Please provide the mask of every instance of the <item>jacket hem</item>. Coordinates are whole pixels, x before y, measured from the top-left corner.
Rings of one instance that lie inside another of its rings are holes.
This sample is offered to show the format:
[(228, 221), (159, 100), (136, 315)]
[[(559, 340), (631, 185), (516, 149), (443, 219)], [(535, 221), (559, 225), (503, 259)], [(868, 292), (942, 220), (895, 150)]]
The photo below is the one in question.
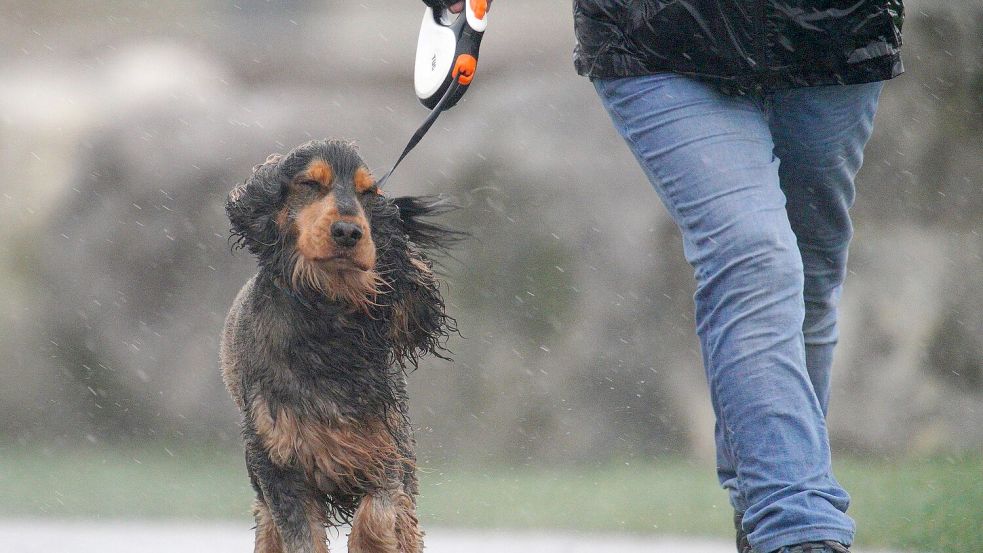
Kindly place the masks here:
[(774, 70), (749, 73), (724, 75), (696, 72), (683, 68), (668, 66), (648, 66), (636, 58), (623, 54), (609, 54), (590, 57), (578, 51), (574, 61), (578, 74), (592, 79), (609, 79), (649, 75), (666, 72), (672, 72), (692, 77), (713, 84), (725, 92), (738, 94), (756, 91), (818, 86), (858, 84), (889, 80), (902, 74), (904, 70), (900, 52), (863, 61), (834, 70), (818, 70), (808, 67), (790, 67)]

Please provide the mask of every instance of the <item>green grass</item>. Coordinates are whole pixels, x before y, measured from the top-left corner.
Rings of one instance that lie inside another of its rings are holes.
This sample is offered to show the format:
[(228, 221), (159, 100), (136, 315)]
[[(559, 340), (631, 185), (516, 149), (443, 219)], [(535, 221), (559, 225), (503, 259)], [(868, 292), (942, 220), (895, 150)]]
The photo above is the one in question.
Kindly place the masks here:
[(854, 499), (849, 513), (858, 521), (858, 543), (888, 546), (915, 551), (959, 552), (983, 552), (983, 456), (892, 462), (853, 461), (836, 464), (838, 478)]
[(725, 493), (718, 488), (711, 467), (695, 465), (679, 460), (667, 460), (660, 463), (638, 466), (621, 463), (589, 468), (538, 469), (438, 470), (424, 473), (422, 479), (421, 515), (437, 524), (521, 528), (562, 528), (605, 531), (651, 532), (700, 535), (729, 535), (731, 526), (731, 511)]
[[(732, 536), (731, 510), (722, 491), (717, 488), (712, 467), (678, 460), (663, 460), (640, 466), (613, 465), (591, 469), (566, 469), (548, 472), (528, 469), (489, 471), (441, 471), (426, 476), (421, 511), (428, 519), (446, 525), (472, 525), (518, 527), (545, 527), (663, 533), (681, 535)], [(850, 491), (853, 500), (850, 511), (858, 525), (857, 545), (923, 552), (983, 552), (983, 456), (960, 458), (889, 461), (839, 460), (835, 466), (839, 481)]]
[(249, 516), (252, 493), (241, 455), (229, 450), (169, 449), (162, 446), (137, 449), (114, 449), (48, 450), (0, 448), (0, 516), (37, 516), (85, 518), (187, 518), (211, 519)]
[[(486, 468), (466, 467), (424, 468), (421, 475), (420, 512), (425, 524), (445, 526), (548, 528), (731, 537), (730, 510), (724, 493), (717, 488), (711, 465), (666, 458), (642, 465), (617, 463), (600, 466), (555, 468)], [(238, 451), (148, 447), (137, 449), (44, 450), (25, 448), (0, 448), (0, 517), (165, 518), (210, 519), (247, 518), (252, 495)], [(848, 459), (837, 462), (837, 475), (854, 497), (851, 513), (859, 523), (858, 543), (866, 547), (888, 547), (906, 551), (937, 552), (983, 552), (983, 455), (959, 458), (896, 461)]]

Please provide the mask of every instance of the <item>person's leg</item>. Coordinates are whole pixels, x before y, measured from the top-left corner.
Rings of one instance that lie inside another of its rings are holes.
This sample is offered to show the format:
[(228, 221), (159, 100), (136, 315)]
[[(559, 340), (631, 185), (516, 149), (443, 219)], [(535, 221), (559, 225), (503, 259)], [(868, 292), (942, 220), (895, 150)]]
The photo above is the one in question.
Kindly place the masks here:
[(776, 92), (769, 97), (769, 122), (775, 144), (775, 152), (780, 161), (779, 173), (791, 225), (796, 235), (804, 266), (804, 297), (806, 310), (803, 329), (808, 371), (825, 415), (828, 409), (830, 374), (834, 347), (837, 340), (837, 307), (846, 273), (847, 251), (852, 234), (852, 227), (848, 211), (854, 201), (854, 179), (862, 163), (864, 147), (870, 137), (882, 82), (857, 85), (802, 88)]
[(686, 258), (693, 265), (697, 281), (696, 318), (717, 425), (717, 443), (721, 482), (730, 490), (733, 506), (756, 520), (763, 531), (752, 533), (751, 544), (764, 553), (795, 543), (824, 540), (852, 542), (853, 522), (844, 513), (849, 497), (830, 477), (828, 440), (822, 410), (807, 372), (802, 331), (804, 313), (802, 260), (785, 208), (771, 134), (757, 98), (725, 96), (704, 83), (673, 74), (598, 81), (594, 84), (618, 131), (623, 136), (681, 230)]

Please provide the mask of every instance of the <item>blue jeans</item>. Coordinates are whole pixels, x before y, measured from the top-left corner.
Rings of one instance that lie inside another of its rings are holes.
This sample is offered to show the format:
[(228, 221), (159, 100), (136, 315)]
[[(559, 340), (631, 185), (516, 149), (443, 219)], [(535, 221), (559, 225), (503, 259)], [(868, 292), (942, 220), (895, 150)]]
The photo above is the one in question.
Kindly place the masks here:
[(616, 127), (636, 157), (682, 233), (685, 256), (694, 269), (696, 281), (696, 324), (715, 415), (718, 474), (736, 510), (744, 513), (743, 526), (755, 551), (766, 553), (800, 542), (830, 540), (852, 544), (855, 526), (846, 513), (850, 498), (832, 475), (826, 421), (832, 354), (837, 338), (837, 306), (846, 272), (847, 248), (853, 232), (848, 212), (854, 198), (854, 178), (862, 162), (863, 148), (869, 137), (882, 83), (793, 89), (741, 96), (726, 96), (703, 82), (667, 72), (650, 76), (595, 81), (595, 87)]

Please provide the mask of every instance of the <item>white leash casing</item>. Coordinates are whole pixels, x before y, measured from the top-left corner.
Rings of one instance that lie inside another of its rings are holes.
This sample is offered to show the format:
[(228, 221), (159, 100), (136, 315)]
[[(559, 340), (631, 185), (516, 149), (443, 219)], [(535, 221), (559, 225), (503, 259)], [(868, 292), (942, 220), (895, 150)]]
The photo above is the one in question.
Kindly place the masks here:
[(476, 68), (480, 42), (487, 25), (487, 0), (466, 0), (465, 14), (455, 16), (445, 9), (437, 15), (431, 8), (426, 8), (419, 35), (414, 71), (414, 84), (416, 95), (424, 105), (432, 110), (441, 99), (453, 80), (458, 79), (459, 88), (445, 105), (444, 109), (452, 108), (466, 91)]

